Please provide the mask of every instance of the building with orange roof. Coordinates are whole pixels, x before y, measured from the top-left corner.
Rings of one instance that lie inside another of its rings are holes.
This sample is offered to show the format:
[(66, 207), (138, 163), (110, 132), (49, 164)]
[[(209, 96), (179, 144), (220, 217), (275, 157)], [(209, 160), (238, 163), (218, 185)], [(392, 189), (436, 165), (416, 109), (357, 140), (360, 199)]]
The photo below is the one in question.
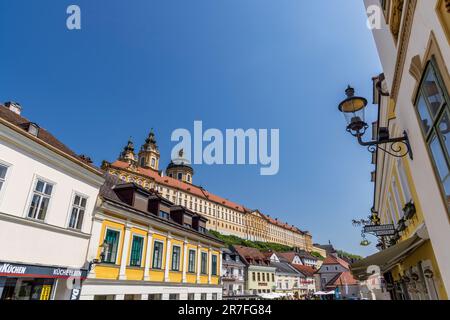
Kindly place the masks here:
[(308, 251), (312, 251), (312, 235), (307, 231), (303, 231), (294, 226), (264, 214), (259, 211), (247, 208), (242, 205), (212, 193), (200, 186), (193, 184), (194, 171), (188, 160), (184, 158), (184, 150), (179, 150), (177, 157), (170, 162), (165, 171), (159, 170), (160, 160), (160, 154), (153, 129), (136, 155), (133, 142), (129, 140), (117, 160), (111, 163), (104, 161), (102, 165), (102, 169), (126, 182), (133, 182), (147, 189), (157, 191), (161, 196), (175, 204), (180, 205), (207, 218), (207, 229), (216, 231), (226, 235), (233, 235), (246, 240), (276, 243)]

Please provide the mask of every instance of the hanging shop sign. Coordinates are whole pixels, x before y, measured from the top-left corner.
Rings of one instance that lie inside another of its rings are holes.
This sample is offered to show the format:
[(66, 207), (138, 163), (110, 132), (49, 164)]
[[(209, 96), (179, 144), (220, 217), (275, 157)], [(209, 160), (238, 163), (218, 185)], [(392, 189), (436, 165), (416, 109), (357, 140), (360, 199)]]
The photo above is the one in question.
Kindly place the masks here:
[(75, 278), (79, 278), (83, 279), (87, 277), (87, 270), (82, 269), (78, 269), (59, 267), (55, 267), (41, 266), (20, 264), (4, 262), (0, 262), (0, 276), (19, 277), (49, 278), (61, 278), (66, 279), (71, 277)]
[(385, 225), (368, 225), (364, 226), (364, 233), (373, 233), (377, 236), (387, 236), (394, 235), (395, 233), (395, 228), (393, 224), (387, 224)]

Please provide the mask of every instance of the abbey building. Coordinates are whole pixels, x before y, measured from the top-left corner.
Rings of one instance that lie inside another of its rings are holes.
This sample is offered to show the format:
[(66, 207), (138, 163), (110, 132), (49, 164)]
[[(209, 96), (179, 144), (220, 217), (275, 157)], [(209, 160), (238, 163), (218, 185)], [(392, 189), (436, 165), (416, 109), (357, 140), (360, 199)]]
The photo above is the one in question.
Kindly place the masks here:
[(137, 151), (132, 141), (129, 141), (120, 154), (117, 160), (111, 163), (104, 161), (102, 165), (102, 169), (126, 182), (133, 182), (146, 189), (156, 191), (163, 197), (174, 204), (182, 206), (207, 218), (206, 228), (228, 235), (233, 235), (247, 240), (271, 242), (285, 245), (308, 251), (312, 251), (312, 235), (307, 231), (303, 231), (296, 227), (272, 217), (257, 210), (251, 209), (214, 194), (194, 184), (194, 170), (188, 160), (183, 157), (183, 150), (179, 150), (178, 157), (172, 160), (163, 172), (160, 168), (160, 153), (154, 133), (152, 129), (141, 148)]

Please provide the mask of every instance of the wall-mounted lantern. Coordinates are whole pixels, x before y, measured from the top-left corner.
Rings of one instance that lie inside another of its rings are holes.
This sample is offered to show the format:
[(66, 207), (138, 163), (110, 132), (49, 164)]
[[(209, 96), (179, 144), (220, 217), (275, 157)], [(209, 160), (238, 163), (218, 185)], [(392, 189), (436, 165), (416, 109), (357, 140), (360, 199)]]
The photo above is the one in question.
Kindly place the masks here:
[[(388, 127), (380, 127), (378, 130), (377, 140), (363, 142), (362, 138), (369, 126), (365, 121), (365, 109), (367, 105), (367, 99), (361, 97), (355, 96), (355, 90), (349, 86), (345, 91), (347, 98), (339, 104), (338, 109), (343, 113), (347, 123), (347, 131), (357, 138), (359, 144), (368, 148), (371, 153), (374, 153), (378, 148), (395, 157), (403, 157), (407, 155), (413, 160), (413, 155), (406, 131), (404, 132), (403, 137), (394, 138), (390, 138)], [(389, 149), (384, 146), (385, 145), (389, 145)], [(403, 144), (406, 150), (400, 146)]]

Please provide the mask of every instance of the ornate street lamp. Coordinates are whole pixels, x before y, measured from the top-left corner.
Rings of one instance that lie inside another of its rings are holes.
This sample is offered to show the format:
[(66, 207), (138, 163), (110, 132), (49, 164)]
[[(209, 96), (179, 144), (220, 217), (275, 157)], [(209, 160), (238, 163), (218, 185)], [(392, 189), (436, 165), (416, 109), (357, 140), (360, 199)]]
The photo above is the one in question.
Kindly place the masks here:
[[(364, 111), (368, 101), (362, 97), (355, 96), (355, 90), (349, 86), (345, 91), (347, 98), (339, 104), (338, 109), (343, 113), (347, 123), (347, 131), (357, 138), (359, 144), (368, 148), (371, 153), (375, 152), (378, 148), (395, 157), (405, 157), (408, 153), (412, 161), (413, 156), (406, 131), (404, 132), (403, 137), (394, 138), (390, 138), (388, 127), (380, 127), (378, 131), (377, 140), (364, 142), (362, 138), (369, 126), (365, 121), (365, 115)], [(380, 146), (389, 144), (389, 149)], [(404, 144), (405, 150), (400, 146)]]

